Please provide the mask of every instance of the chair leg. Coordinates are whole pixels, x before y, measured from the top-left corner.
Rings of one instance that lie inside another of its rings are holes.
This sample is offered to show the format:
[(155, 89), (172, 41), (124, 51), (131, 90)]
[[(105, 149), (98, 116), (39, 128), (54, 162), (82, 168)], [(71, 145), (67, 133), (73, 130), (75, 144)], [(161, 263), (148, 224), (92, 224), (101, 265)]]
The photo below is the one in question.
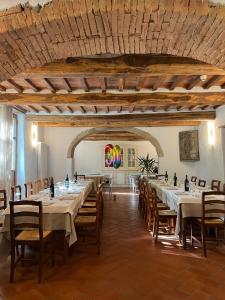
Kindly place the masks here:
[(55, 264), (55, 239), (54, 232), (52, 233), (51, 246), (51, 257), (52, 263), (51, 261), (53, 267)]
[(158, 236), (159, 224), (159, 220), (157, 220), (156, 223), (156, 227), (155, 240), (156, 244), (158, 241)]
[(14, 244), (11, 248), (11, 257), (10, 272), (10, 283), (13, 283), (14, 282), (14, 278), (15, 264), (15, 246)]
[(41, 242), (40, 247), (39, 252), (40, 250), (39, 257), (39, 270), (38, 279), (38, 283), (41, 283), (42, 277), (42, 272), (43, 256), (43, 245)]
[(21, 255), (22, 261), (22, 266), (24, 266), (24, 262), (25, 252), (25, 245), (23, 245), (25, 244), (21, 245), (21, 253), (22, 257)]
[(194, 247), (193, 233), (193, 227), (192, 220), (190, 220), (190, 226), (191, 240), (191, 246)]

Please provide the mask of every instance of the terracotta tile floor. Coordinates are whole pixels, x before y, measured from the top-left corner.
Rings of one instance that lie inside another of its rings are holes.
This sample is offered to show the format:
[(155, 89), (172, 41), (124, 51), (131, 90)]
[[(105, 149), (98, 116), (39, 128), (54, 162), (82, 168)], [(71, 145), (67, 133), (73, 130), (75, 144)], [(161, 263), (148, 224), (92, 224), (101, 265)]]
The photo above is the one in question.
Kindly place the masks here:
[(6, 258), (2, 253), (0, 260), (0, 298), (4, 299), (31, 300), (55, 300), (59, 299), (66, 300), (144, 300), (151, 299), (157, 300), (164, 299), (195, 299), (208, 300), (225, 299), (225, 251), (221, 248), (209, 250), (207, 259), (202, 256), (201, 249), (190, 250), (186, 251), (180, 248), (176, 241), (163, 237), (156, 246), (147, 232), (137, 209), (137, 198), (123, 188), (116, 193), (116, 201), (105, 200), (105, 214), (102, 238), (101, 256), (97, 256), (94, 248), (84, 250), (76, 249), (72, 257), (69, 257), (65, 265), (59, 264), (52, 268), (47, 266), (44, 270), (44, 282), (38, 286), (36, 268), (18, 266), (16, 273), (16, 283), (12, 284), (8, 283), (9, 264)]

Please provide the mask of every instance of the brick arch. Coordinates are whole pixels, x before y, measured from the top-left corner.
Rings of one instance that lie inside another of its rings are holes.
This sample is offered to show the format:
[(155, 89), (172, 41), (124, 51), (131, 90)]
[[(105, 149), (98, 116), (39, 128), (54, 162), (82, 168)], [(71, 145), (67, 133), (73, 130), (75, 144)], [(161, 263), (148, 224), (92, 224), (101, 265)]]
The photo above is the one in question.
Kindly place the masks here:
[[(164, 153), (158, 140), (153, 136), (149, 133), (141, 129), (130, 127), (120, 127), (122, 128), (117, 128), (118, 131), (125, 131), (136, 134), (137, 135), (145, 139), (145, 140), (150, 142), (154, 147), (158, 156), (159, 157), (163, 157)], [(111, 129), (106, 127), (104, 128), (91, 128), (83, 131), (74, 138), (70, 144), (67, 153), (67, 159), (73, 159), (76, 146), (86, 137), (92, 134), (97, 133), (105, 132), (110, 130)]]
[(207, 1), (186, 1), (174, 0), (171, 6), (170, 1), (156, 0), (152, 1), (148, 0), (137, 1), (129, 0), (69, 0), (65, 1), (59, 0), (54, 0), (39, 9), (26, 6), (19, 6), (0, 12), (0, 81), (4, 80), (26, 70), (52, 62), (56, 60), (71, 57), (106, 54), (168, 54), (195, 59), (224, 68), (225, 64), (225, 42), (223, 29), (225, 28), (225, 7), (210, 7)]

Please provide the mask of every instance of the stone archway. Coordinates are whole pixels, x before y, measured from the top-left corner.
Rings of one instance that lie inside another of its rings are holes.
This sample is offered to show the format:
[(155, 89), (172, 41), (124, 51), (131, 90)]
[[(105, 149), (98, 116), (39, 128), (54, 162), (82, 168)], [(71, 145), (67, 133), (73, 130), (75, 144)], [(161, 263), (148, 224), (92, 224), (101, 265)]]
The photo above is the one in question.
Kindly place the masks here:
[[(72, 141), (69, 146), (67, 153), (67, 167), (66, 165), (67, 173), (71, 176), (72, 176), (74, 168), (74, 152), (77, 145), (86, 137), (94, 133), (98, 133), (108, 131), (113, 128), (102, 127), (104, 128), (91, 128), (84, 131), (77, 135)], [(136, 134), (137, 135), (144, 138), (146, 140), (150, 142), (154, 147), (158, 156), (159, 157), (163, 157), (164, 153), (162, 148), (158, 140), (153, 136), (149, 133), (143, 130), (137, 128), (127, 127), (122, 127), (120, 128), (116, 128), (116, 130), (121, 131), (125, 131)]]
[[(100, 0), (77, 1), (73, 0), (63, 1), (49, 0), (45, 5), (33, 7), (27, 5), (11, 7), (7, 10), (0, 11), (0, 82), (26, 70), (69, 57), (81, 57), (106, 54), (167, 54), (195, 59), (224, 68), (225, 64), (225, 41), (223, 31), (225, 24), (224, 16), (225, 10), (224, 6), (213, 7), (208, 1), (186, 1), (174, 0), (172, 5), (167, 1), (158, 0), (154, 1), (145, 0), (141, 1), (121, 0), (108, 1)], [(21, 3), (26, 1), (16, 1)]]

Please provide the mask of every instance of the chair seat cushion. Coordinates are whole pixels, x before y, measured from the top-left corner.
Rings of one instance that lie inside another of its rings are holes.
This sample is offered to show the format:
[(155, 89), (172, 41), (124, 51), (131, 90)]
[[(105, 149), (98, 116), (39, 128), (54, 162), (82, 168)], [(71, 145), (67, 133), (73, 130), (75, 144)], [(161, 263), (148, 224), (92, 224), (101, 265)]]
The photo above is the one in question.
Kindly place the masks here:
[(89, 198), (89, 197), (85, 199), (85, 202), (96, 202), (96, 198), (92, 197), (94, 198)]
[(97, 213), (97, 209), (95, 207), (91, 208), (87, 208), (89, 207), (85, 208), (80, 208), (78, 212), (78, 214), (93, 214)]
[(158, 212), (159, 216), (168, 217), (176, 217), (177, 215), (175, 211), (173, 210), (162, 210)]
[(75, 226), (81, 226), (88, 225), (96, 223), (96, 219), (97, 220), (96, 216), (86, 216), (78, 215), (75, 217), (74, 224), (75, 222)]
[[(39, 235), (39, 231), (37, 230), (25, 230), (21, 232), (20, 232), (16, 238), (16, 241), (38, 241), (40, 239)], [(43, 231), (43, 237), (44, 239), (49, 236), (52, 232), (53, 231)]]
[[(206, 218), (205, 220), (205, 224), (212, 225), (222, 225), (224, 224), (224, 220), (219, 218)], [(202, 220), (201, 218), (197, 218), (197, 220), (200, 224)]]
[(96, 202), (84, 202), (82, 206), (83, 207), (96, 207)]

